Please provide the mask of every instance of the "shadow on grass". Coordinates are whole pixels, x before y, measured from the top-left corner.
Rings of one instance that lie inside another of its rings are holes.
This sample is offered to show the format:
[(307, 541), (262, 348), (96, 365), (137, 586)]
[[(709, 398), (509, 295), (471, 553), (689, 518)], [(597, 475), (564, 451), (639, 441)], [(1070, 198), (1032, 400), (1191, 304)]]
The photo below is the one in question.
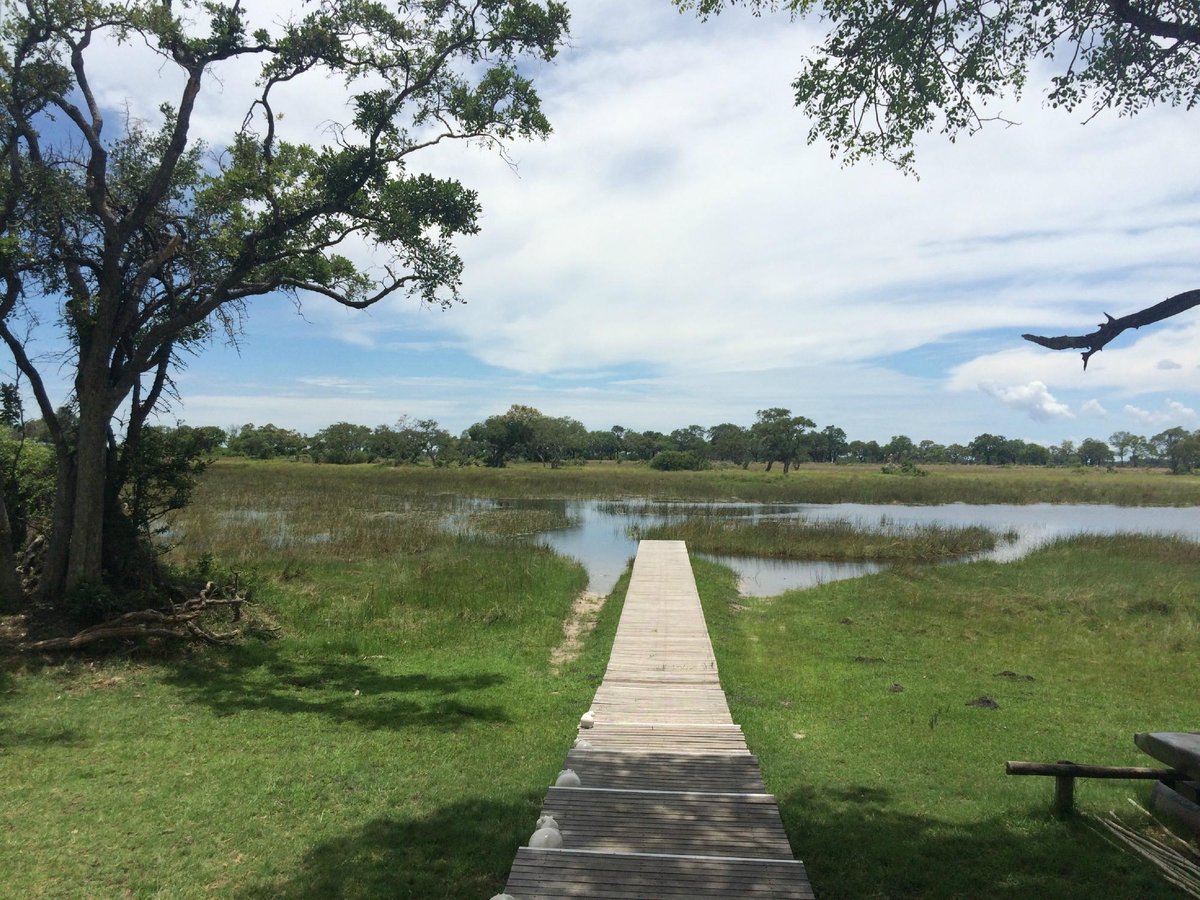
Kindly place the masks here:
[(9, 748), (41, 748), (46, 749), (57, 746), (68, 747), (82, 747), (88, 742), (81, 733), (74, 729), (50, 726), (44, 727), (36, 727), (24, 730), (17, 730), (6, 725), (0, 713), (0, 751)]
[(797, 858), (804, 861), (817, 896), (824, 900), (844, 898), (946, 898), (1061, 898), (1065, 900), (1147, 900), (1180, 896), (1145, 864), (1111, 846), (1078, 819), (1063, 823), (1050, 819), (1047, 809), (1030, 810), (1027, 817), (1007, 823), (998, 819), (962, 824), (895, 811), (887, 789), (865, 787), (805, 788), (780, 799), (780, 809)]
[(526, 841), (533, 830), (541, 799), (531, 794), (521, 802), (470, 800), (449, 805), (422, 819), (382, 818), (369, 821), (354, 830), (313, 846), (291, 874), (251, 888), (239, 895), (247, 900), (303, 900), (307, 898), (406, 898), (430, 900), (441, 898), (485, 898), (502, 890), (518, 846)]
[(502, 706), (472, 702), (468, 694), (505, 683), (505, 676), (491, 673), (455, 676), (416, 674), (395, 675), (383, 673), (363, 660), (298, 661), (285, 659), (270, 651), (234, 653), (219, 665), (182, 665), (164, 679), (194, 701), (208, 706), (219, 715), (258, 712), (319, 715), (341, 723), (376, 729), (399, 729), (416, 726), (450, 730), (472, 723), (510, 721)]

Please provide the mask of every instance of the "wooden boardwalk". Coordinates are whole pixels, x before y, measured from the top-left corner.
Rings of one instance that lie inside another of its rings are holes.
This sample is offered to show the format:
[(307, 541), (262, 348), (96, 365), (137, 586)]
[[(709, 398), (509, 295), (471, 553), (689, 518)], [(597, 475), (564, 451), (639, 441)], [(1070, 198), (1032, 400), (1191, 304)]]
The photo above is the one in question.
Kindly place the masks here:
[(560, 898), (797, 898), (814, 898), (803, 864), (793, 858), (774, 798), (765, 791), (758, 764), (733, 720), (724, 696), (685, 545), (680, 541), (641, 541), (606, 674), (592, 704), (593, 727), (580, 727), (579, 738), (564, 764), (579, 774), (580, 787), (550, 787), (541, 812), (557, 820), (564, 845), (560, 849), (519, 849), (505, 890), (517, 900)]

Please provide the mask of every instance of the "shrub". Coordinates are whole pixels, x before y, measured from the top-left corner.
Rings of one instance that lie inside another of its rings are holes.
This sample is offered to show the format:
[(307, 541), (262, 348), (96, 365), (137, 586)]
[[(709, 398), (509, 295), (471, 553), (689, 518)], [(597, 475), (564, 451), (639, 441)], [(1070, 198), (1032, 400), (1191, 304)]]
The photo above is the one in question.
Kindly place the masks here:
[(665, 450), (657, 453), (648, 463), (651, 468), (662, 471), (693, 470), (707, 469), (709, 465), (708, 461), (700, 454), (694, 451), (685, 451)]

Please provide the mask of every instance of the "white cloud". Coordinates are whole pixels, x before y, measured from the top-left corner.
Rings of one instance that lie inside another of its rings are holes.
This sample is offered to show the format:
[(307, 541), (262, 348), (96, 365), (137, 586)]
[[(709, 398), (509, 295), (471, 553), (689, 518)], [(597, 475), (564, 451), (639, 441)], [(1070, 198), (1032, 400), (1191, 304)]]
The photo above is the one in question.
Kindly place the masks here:
[(1039, 381), (1033, 381), (1023, 385), (1015, 385), (1006, 387), (995, 384), (980, 384), (980, 389), (1011, 408), (1023, 411), (1036, 421), (1045, 421), (1055, 418), (1073, 418), (1074, 416), (1069, 407), (1055, 399), (1049, 392), (1045, 384)]
[(1197, 414), (1195, 410), (1175, 400), (1168, 400), (1166, 404), (1170, 413), (1177, 418), (1191, 420), (1196, 418)]
[[(547, 142), (513, 147), (517, 172), (498, 156), (463, 147), (440, 147), (411, 161), (476, 188), (484, 208), (481, 234), (463, 241), (466, 305), (443, 315), (406, 300), (388, 301), (364, 316), (315, 299), (303, 311), (342, 359), (272, 358), (280, 384), (266, 384), (258, 398), (193, 380), (183, 394), (191, 421), (276, 418), (307, 429), (345, 418), (384, 423), (405, 412), (464, 425), (519, 401), (590, 423), (662, 428), (751, 418), (754, 409), (777, 404), (880, 440), (895, 432), (956, 442), (1016, 420), (1060, 423), (1076, 407), (1089, 416), (1127, 405), (1128, 417), (1183, 415), (1156, 406), (1166, 394), (1196, 406), (1200, 327), (1195, 314), (1121, 337), (1083, 369), (1078, 354), (1050, 352), (1019, 341), (1021, 331), (1074, 334), (1200, 283), (1200, 169), (1160, 164), (1194, 154), (1196, 113), (1160, 108), (1131, 119), (1102, 115), (1083, 129), (1077, 116), (1041, 107), (1038, 90), (1004, 108), (1022, 127), (988, 129), (967, 141), (922, 140), (917, 181), (878, 164), (844, 168), (806, 140), (809, 124), (793, 105), (791, 82), (817, 26), (734, 11), (703, 25), (661, 0), (576, 4), (570, 48), (534, 74), (555, 132)], [(281, 127), (292, 140), (327, 141), (327, 123), (347, 118), (342, 82), (300, 79), (280, 95)], [(171, 67), (132, 44), (111, 53), (105, 97), (116, 108), (132, 98), (135, 113), (152, 118), (160, 97), (150, 89)], [(207, 84), (193, 133), (220, 143), (241, 120), (254, 91), (253, 61)], [(891, 371), (878, 359), (984, 330), (993, 345), (947, 372), (937, 354), (917, 378)], [(448, 385), (371, 380), (366, 367), (419, 354)], [(255, 0), (254, 13), (272, 21), (301, 8), (297, 2)], [(249, 340), (271, 341), (270, 319), (253, 312)], [(597, 378), (585, 387), (548, 384), (574, 372)], [(238, 364), (267, 382), (252, 353)], [(348, 407), (342, 396), (358, 389), (375, 391)], [(621, 382), (631, 371), (648, 382), (640, 387)], [(456, 379), (462, 359), (470, 362), (470, 377)], [(978, 404), (980, 386), (998, 401)], [(346, 251), (369, 262), (368, 247)], [(291, 396), (301, 378), (308, 397)]]
[(1080, 413), (1087, 416), (1092, 416), (1102, 418), (1107, 417), (1108, 413), (1105, 408), (1097, 399), (1093, 398), (1085, 402), (1080, 408)]
[(1125, 413), (1139, 422), (1148, 425), (1180, 424), (1181, 422), (1195, 420), (1198, 415), (1194, 409), (1174, 400), (1167, 400), (1164, 404), (1164, 409), (1152, 411), (1128, 404), (1123, 408)]

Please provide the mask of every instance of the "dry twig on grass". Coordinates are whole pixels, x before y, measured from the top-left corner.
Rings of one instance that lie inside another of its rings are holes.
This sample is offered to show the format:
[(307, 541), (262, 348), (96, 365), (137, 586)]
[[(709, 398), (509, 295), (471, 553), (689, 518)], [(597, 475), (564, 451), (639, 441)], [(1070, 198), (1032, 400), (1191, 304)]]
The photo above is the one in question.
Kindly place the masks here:
[(1200, 867), (1194, 859), (1176, 849), (1165, 841), (1141, 834), (1118, 821), (1113, 814), (1104, 817), (1088, 816), (1102, 828), (1093, 828), (1103, 838), (1151, 863), (1165, 879), (1192, 897), (1200, 898)]
[(220, 590), (211, 580), (195, 597), (162, 608), (129, 612), (103, 623), (84, 629), (72, 636), (46, 639), (22, 645), (21, 650), (28, 652), (76, 649), (106, 639), (142, 639), (151, 638), (202, 642), (215, 645), (229, 644), (241, 634), (238, 628), (223, 632), (215, 632), (202, 621), (206, 615), (224, 609), (231, 610), (233, 623), (241, 620), (243, 604), (247, 602), (245, 595), (240, 592), (236, 578), (232, 586)]

